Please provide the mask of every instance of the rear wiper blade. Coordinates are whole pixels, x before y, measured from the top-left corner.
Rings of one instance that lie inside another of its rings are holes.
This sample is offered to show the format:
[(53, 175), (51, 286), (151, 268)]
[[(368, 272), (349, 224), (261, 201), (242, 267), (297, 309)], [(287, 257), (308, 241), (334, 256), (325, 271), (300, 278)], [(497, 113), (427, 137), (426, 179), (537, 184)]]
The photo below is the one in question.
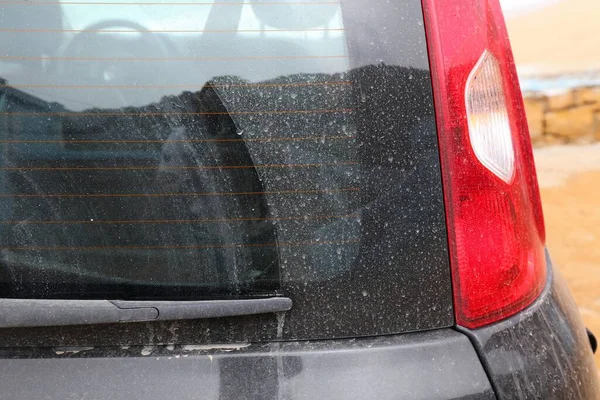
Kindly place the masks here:
[(35, 299), (0, 299), (0, 328), (61, 326), (74, 325), (87, 325), (111, 323), (174, 320), (199, 319), (239, 316), (282, 312), (290, 310), (292, 306), (292, 299), (285, 297), (270, 297), (272, 298), (250, 299), (191, 301), (134, 301), (112, 300), (57, 300)]

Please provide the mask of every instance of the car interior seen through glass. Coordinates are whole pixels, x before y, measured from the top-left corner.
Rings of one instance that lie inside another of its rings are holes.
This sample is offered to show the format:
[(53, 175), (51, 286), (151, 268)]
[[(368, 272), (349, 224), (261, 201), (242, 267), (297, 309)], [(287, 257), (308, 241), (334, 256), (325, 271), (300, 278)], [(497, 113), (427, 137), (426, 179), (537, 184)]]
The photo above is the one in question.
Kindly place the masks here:
[[(0, 297), (54, 299), (194, 300), (263, 297), (281, 294), (283, 283), (307, 283), (351, 276), (361, 265), (394, 264), (413, 236), (418, 244), (421, 213), (413, 225), (405, 221), (410, 210), (424, 210), (418, 196), (404, 193), (401, 183), (413, 178), (412, 189), (425, 196), (418, 185), (428, 186), (428, 166), (414, 175), (417, 163), (436, 158), (435, 139), (417, 136), (423, 124), (433, 124), (427, 66), (421, 69), (386, 65), (351, 65), (342, 5), (337, 1), (294, 2), (266, 1), (129, 2), (18, 1), (2, 4), (0, 79)], [(385, 89), (415, 96), (392, 104)], [(433, 190), (438, 199), (429, 207), (440, 209), (439, 183)], [(431, 163), (431, 179), (437, 179), (437, 160)], [(368, 247), (369, 239), (379, 245), (377, 251)]]

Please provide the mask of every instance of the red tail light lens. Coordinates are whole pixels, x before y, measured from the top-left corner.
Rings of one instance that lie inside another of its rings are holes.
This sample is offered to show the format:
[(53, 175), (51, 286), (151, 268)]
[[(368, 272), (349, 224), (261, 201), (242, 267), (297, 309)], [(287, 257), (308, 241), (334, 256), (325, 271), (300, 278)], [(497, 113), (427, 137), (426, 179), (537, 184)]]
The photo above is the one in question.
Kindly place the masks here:
[(441, 157), (457, 324), (471, 329), (505, 318), (527, 307), (541, 292), (546, 280), (546, 266), (544, 250), (545, 232), (531, 146), (522, 99), (507, 33), (498, 0), (423, 0)]

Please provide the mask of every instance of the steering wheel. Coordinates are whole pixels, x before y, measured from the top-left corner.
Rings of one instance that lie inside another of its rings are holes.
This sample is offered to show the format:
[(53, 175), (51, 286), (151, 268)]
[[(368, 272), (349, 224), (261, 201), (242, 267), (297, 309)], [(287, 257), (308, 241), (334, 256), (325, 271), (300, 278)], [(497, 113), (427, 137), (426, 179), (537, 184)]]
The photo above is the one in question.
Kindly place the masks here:
[[(167, 59), (172, 56), (173, 51), (168, 51), (166, 38), (157, 36), (139, 23), (127, 20), (111, 19), (92, 24), (77, 34), (56, 52), (57, 63), (55, 67), (59, 75), (84, 84), (105, 85), (113, 87), (120, 100), (121, 106), (139, 105), (142, 99), (152, 99), (146, 103), (157, 100), (160, 96), (156, 97), (152, 96), (153, 89), (135, 90), (121, 90), (123, 86), (150, 84), (155, 82), (156, 77), (165, 76), (169, 63), (162, 60), (147, 60), (154, 58)], [(122, 37), (115, 37), (115, 34), (107, 35), (95, 31), (105, 30), (109, 28), (130, 28), (134, 33), (119, 33)]]

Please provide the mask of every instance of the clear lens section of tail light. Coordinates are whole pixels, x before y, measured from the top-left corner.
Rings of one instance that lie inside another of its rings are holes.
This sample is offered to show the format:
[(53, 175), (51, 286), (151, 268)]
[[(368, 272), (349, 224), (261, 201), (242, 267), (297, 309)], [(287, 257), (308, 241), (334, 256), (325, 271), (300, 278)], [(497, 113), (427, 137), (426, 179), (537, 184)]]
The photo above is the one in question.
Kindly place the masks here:
[(470, 141), (473, 150), (479, 161), (488, 169), (504, 181), (508, 183), (513, 178), (515, 167), (514, 151), (506, 100), (503, 88), (503, 81), (499, 64), (495, 57), (486, 50), (479, 60), (469, 76), (467, 81), (465, 98)]

